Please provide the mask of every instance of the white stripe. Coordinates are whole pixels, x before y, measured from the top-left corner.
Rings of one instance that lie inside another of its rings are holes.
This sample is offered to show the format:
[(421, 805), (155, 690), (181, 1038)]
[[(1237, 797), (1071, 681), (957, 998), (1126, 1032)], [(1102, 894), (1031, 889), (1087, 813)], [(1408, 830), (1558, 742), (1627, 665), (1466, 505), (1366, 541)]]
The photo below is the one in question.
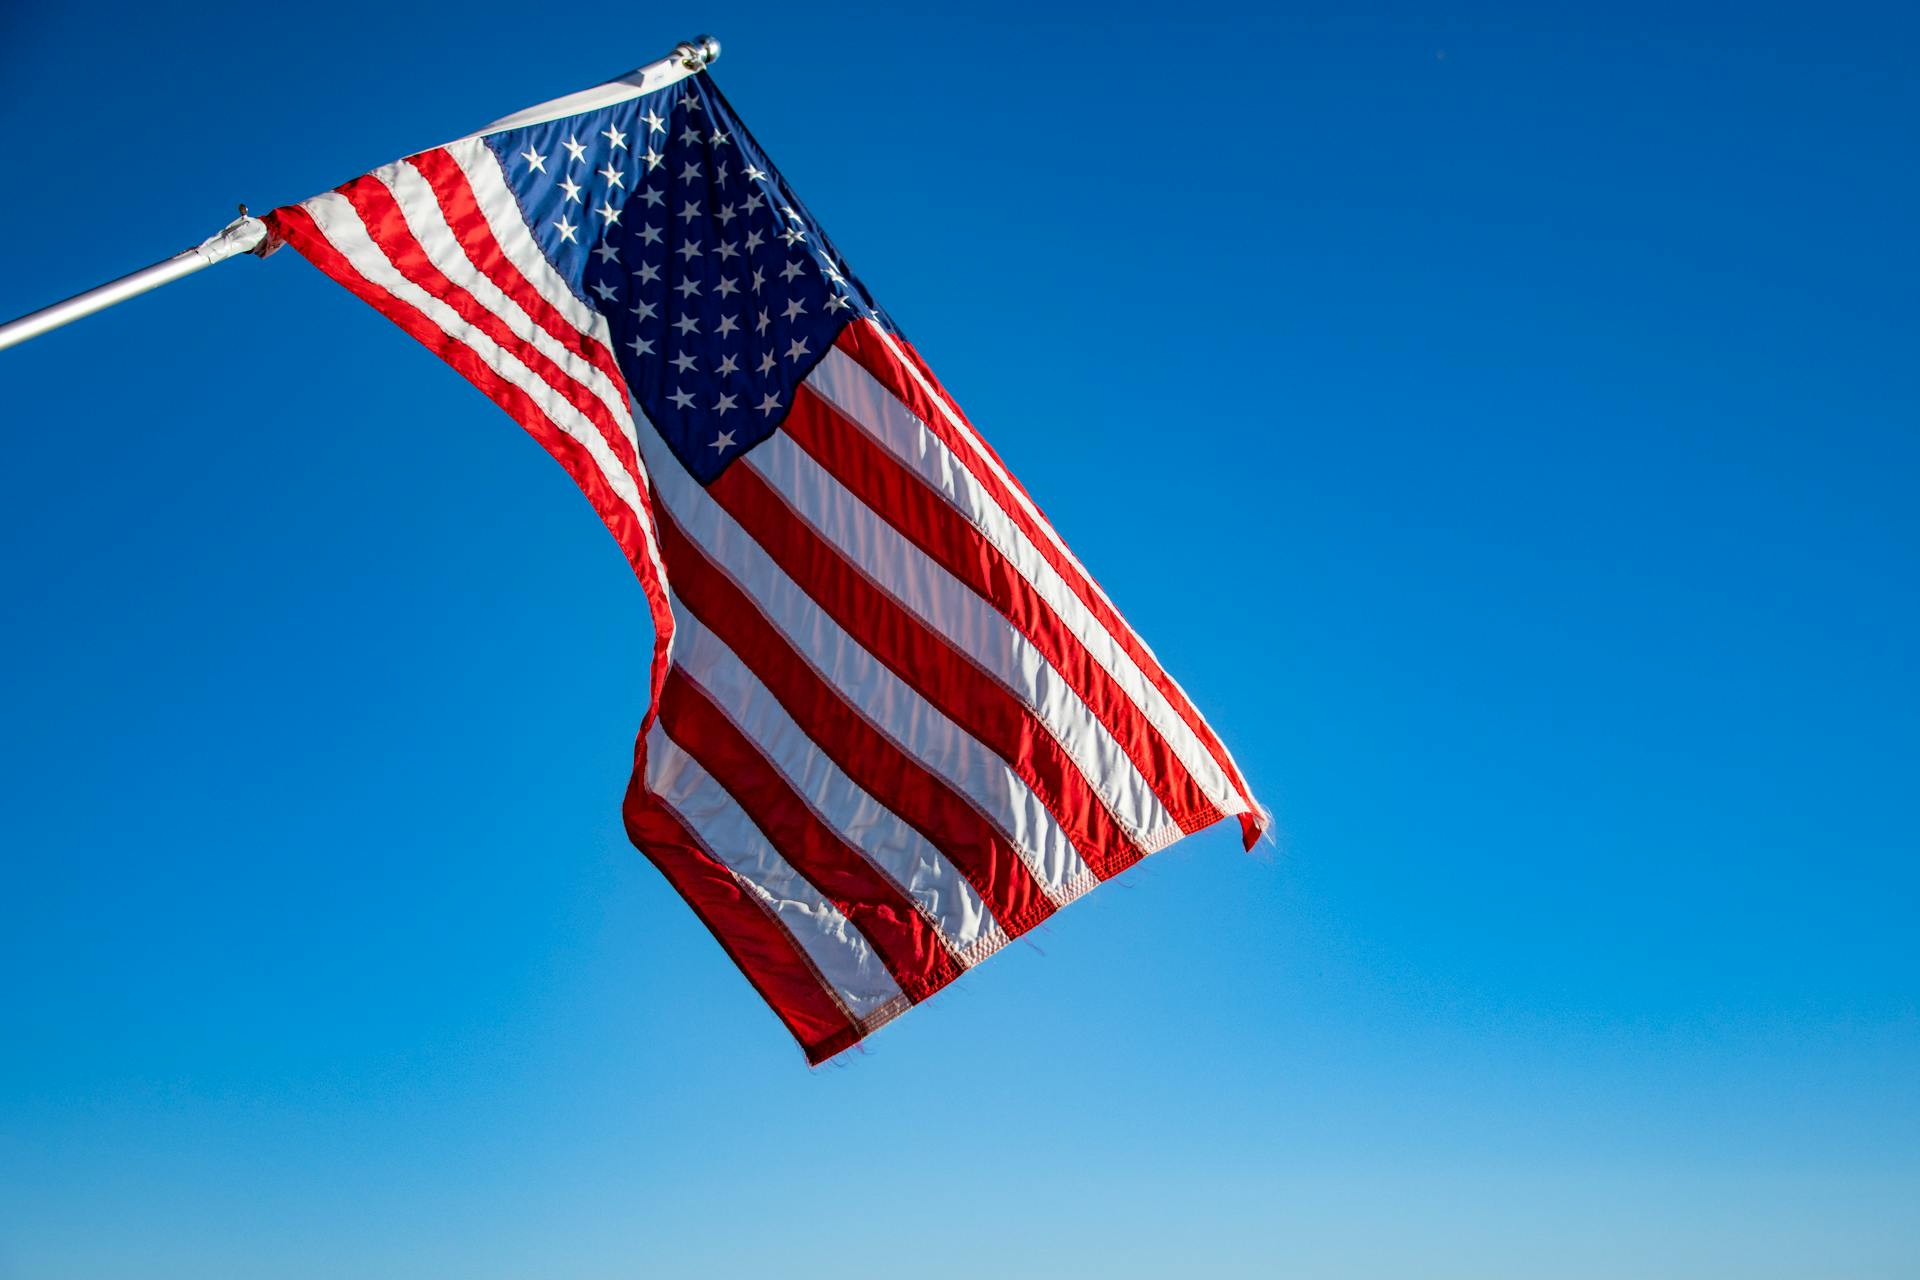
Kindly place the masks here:
[(1108, 673), (1174, 753), (1204, 793), (1223, 813), (1239, 813), (1247, 808), (1236, 787), (1186, 721), (1021, 530), (939, 436), (861, 366), (836, 348), (829, 351), (807, 380), (807, 384), (942, 497), (1006, 558)]
[(302, 203), (324, 236), (367, 281), (415, 309), (455, 341), (471, 349), (489, 369), (527, 394), (534, 404), (556, 427), (585, 448), (618, 498), (638, 516), (652, 538), (644, 502), (633, 477), (611, 451), (598, 429), (547, 383), (481, 331), (466, 322), (458, 313), (405, 278), (372, 240), (357, 213), (343, 195), (329, 193)]
[[(1013, 498), (1026, 512), (1087, 584), (1112, 610), (1131, 633), (1132, 629), (1093, 577), (1087, 572), (1048, 521), (1026, 495), (1023, 488), (1008, 474), (965, 419), (951, 408), (937, 388), (930, 385), (914, 360), (910, 359), (884, 327), (869, 322), (872, 329), (892, 353), (899, 364), (920, 387), (941, 414), (969, 446), (972, 451), (1001, 481)], [(1151, 651), (1135, 632), (1133, 637), (1151, 657)]]
[(611, 330), (605, 317), (585, 303), (555, 269), (528, 229), (515, 195), (493, 149), (481, 140), (463, 140), (443, 148), (465, 175), (482, 215), (507, 258), (528, 282), (562, 317), (611, 353)]
[[(892, 334), (870, 321), (859, 321), (868, 324), (973, 451), (1004, 484), (1014, 499), (1027, 513), (1088, 587), (1104, 604), (1139, 649), (1160, 668), (1160, 673), (1190, 708), (1194, 705), (1189, 695), (1163, 666), (1145, 640), (1134, 630), (1117, 607), (1025, 493), (1023, 488), (1005, 471), (968, 422), (953, 409), (902, 350)], [(1222, 808), (1227, 815), (1253, 811), (1268, 825), (1272, 817), (1255, 802), (1239, 778), (1241, 774), (1225, 745), (1208, 729), (1227, 761), (1234, 800)]]
[(498, 287), (490, 277), (476, 267), (445, 218), (445, 212), (427, 180), (411, 163), (403, 161), (371, 175), (388, 186), (413, 235), (430, 261), (448, 280), (501, 320), (516, 337), (527, 343), (601, 403), (630, 445), (637, 441), (625, 387), (615, 384), (603, 370), (554, 337), (528, 314), (521, 304)]
[(700, 68), (688, 66), (686, 58), (677, 53), (608, 82), (527, 108), (487, 125), (473, 137), (564, 118), (636, 98), (669, 86), (695, 73)]
[(915, 614), (1005, 688), (1039, 719), (1137, 845), (1157, 847), (1180, 835), (1179, 827), (1119, 743), (1039, 650), (1002, 613), (921, 550), (850, 491), (786, 434), (776, 434), (743, 458), (742, 463), (761, 475), (800, 517), (859, 566), (868, 579)]
[[(494, 150), (482, 141), (470, 138), (443, 148), (465, 175), (477, 207), (505, 256), (531, 288), (587, 339), (599, 344), (613, 362), (610, 329), (605, 317), (587, 305), (569, 288), (533, 237)], [(637, 510), (656, 581), (664, 585), (668, 581), (648, 498)], [(629, 400), (626, 411), (614, 415), (638, 457), (638, 437)], [(642, 492), (650, 489), (651, 481), (643, 464), (637, 479)]]
[(802, 729), (729, 647), (676, 600), (677, 628), (672, 660), (683, 676), (699, 686), (781, 774), (801, 799), (828, 825), (916, 903), (947, 944), (969, 967), (1004, 944), (1007, 937), (993, 920), (979, 894), (932, 844), (851, 780)]
[(1002, 758), (957, 726), (869, 653), (820, 608), (690, 476), (655, 432), (643, 433), (643, 451), (656, 478), (656, 493), (691, 540), (751, 599), (817, 673), (892, 741), (966, 797), (1004, 835), (1056, 904), (1071, 900), (1096, 881), (1050, 812)]
[(790, 933), (855, 1021), (862, 1022), (891, 1012), (905, 997), (867, 938), (783, 858), (727, 792), (655, 722), (647, 737), (646, 785), (712, 856), (728, 868)]

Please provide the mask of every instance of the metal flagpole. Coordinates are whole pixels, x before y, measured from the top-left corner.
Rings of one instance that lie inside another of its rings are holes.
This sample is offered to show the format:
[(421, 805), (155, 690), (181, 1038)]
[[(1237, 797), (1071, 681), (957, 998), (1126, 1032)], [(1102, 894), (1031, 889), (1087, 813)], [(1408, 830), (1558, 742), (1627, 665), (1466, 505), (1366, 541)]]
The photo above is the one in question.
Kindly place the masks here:
[[(254, 251), (267, 240), (268, 232), (264, 222), (248, 215), (243, 204), (238, 218), (199, 245), (154, 264), (0, 326), (0, 351), (245, 252)], [(650, 91), (710, 65), (720, 55), (720, 44), (713, 36), (703, 35), (682, 43), (667, 57), (605, 85), (524, 111), (487, 127), (482, 134), (531, 122), (536, 119), (557, 118), (597, 104)]]
[(242, 216), (201, 244), (169, 258), (15, 320), (0, 325), (0, 349), (4, 349), (158, 287), (257, 247), (267, 236), (267, 227), (259, 219), (246, 215), (242, 205)]

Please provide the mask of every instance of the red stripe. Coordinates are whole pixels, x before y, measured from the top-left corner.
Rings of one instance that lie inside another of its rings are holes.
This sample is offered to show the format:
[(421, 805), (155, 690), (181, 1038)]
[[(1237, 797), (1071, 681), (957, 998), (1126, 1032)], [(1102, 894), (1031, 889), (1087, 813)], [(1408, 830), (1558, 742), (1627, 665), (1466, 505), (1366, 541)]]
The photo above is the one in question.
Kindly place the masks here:
[(446, 148), (436, 148), (408, 160), (432, 188), (450, 226), (476, 267), (527, 312), (528, 316), (558, 342), (594, 365), (617, 387), (626, 387), (614, 354), (594, 336), (587, 333), (558, 310), (505, 254), (479, 207), (478, 200), (463, 170)]
[(623, 809), (630, 840), (647, 856), (693, 909), (731, 959), (802, 1046), (810, 1063), (818, 1063), (861, 1039), (865, 1032), (854, 1022), (798, 943), (758, 897), (744, 890), (734, 875), (702, 847), (690, 831), (644, 788), (642, 764), (638, 761)]
[(879, 588), (793, 510), (750, 463), (728, 468), (706, 489), (776, 563), (851, 636), (952, 721), (1000, 756), (1046, 805), (1093, 872), (1103, 879), (1138, 861), (1143, 852), (1119, 826), (1083, 774), (1039, 718), (938, 634)]
[[(843, 328), (835, 345), (850, 356), (940, 438), (1089, 609), (1093, 616), (1150, 680), (1199, 739), (1249, 807), (1240, 820), (1249, 849), (1261, 833), (1260, 817), (1245, 783), (1218, 738), (1080, 566), (1054, 540), (1050, 526), (1044, 528), (977, 452), (975, 443), (963, 438), (923, 387), (870, 324), (856, 321)], [(892, 338), (932, 388), (941, 386), (910, 346), (898, 336)], [(973, 439), (1009, 478), (1012, 473), (975, 431)], [(943, 389), (935, 393), (963, 421), (967, 420)]]
[[(567, 318), (508, 257), (479, 207), (478, 200), (464, 172), (446, 148), (435, 148), (407, 160), (429, 184), (451, 229), (473, 265), (522, 308), (530, 318), (564, 348), (586, 360), (608, 378), (619, 395), (628, 395), (627, 385), (614, 356), (603, 343)], [(651, 524), (652, 502), (648, 479), (630, 443), (617, 424), (592, 418), (622, 464), (634, 476)], [(671, 636), (672, 622), (664, 591), (648, 590), (650, 612), (657, 636)], [(663, 644), (656, 647), (651, 684), (656, 696), (664, 676), (666, 650)], [(641, 730), (643, 736), (653, 716), (650, 710)]]
[(660, 721), (667, 734), (708, 772), (741, 807), (784, 858), (864, 934), (907, 997), (916, 1003), (957, 977), (961, 970), (934, 928), (905, 894), (835, 833), (697, 684), (677, 667), (671, 670), (661, 697)]
[[(655, 646), (650, 670), (654, 704), (664, 679), (673, 624), (664, 583), (659, 579), (639, 517), (615, 491), (588, 450), (554, 424), (523, 390), (493, 372), (472, 348), (447, 334), (418, 310), (362, 276), (342, 253), (332, 246), (305, 208), (287, 205), (264, 218), (274, 236), (292, 246), (320, 270), (380, 312), (436, 354), (501, 407), (558, 462), (577, 483), (616, 540), (643, 587), (654, 622)], [(642, 740), (656, 712), (650, 704), (640, 731)]]
[[(938, 400), (948, 408), (954, 417), (971, 425), (971, 420), (913, 345), (903, 335), (893, 334), (893, 342), (911, 369), (917, 370), (923, 382), (908, 377), (901, 380), (918, 389), (931, 388)], [(1039, 507), (1016, 475), (987, 440), (976, 431), (975, 436), (979, 449), (984, 450), (998, 467), (1008, 483), (1032, 504), (1032, 510), (1039, 511)], [(892, 355), (871, 331), (856, 338), (870, 342), (881, 352)]]
[(657, 513), (664, 553), (679, 600), (747, 665), (821, 750), (861, 788), (930, 841), (974, 887), (1007, 935), (1015, 937), (1050, 915), (1055, 907), (1000, 831), (948, 785), (887, 739), (820, 676), (761, 612), (757, 605), (692, 542), (664, 509)]
[[(499, 315), (480, 302), (472, 293), (446, 276), (432, 261), (411, 228), (393, 192), (373, 174), (336, 188), (360, 217), (371, 239), (404, 277), (454, 310), (461, 318), (519, 360), (593, 424), (616, 459), (642, 491), (646, 486), (641, 467), (632, 444), (604, 402), (576, 377), (563, 369), (531, 342), (519, 337)], [(612, 385), (624, 396), (626, 386), (616, 373)]]
[(810, 388), (802, 385), (782, 429), (823, 468), (910, 542), (990, 604), (1033, 644), (1112, 735), (1184, 832), (1210, 825), (1222, 816), (1167, 742), (1107, 670), (1094, 659), (1081, 640), (987, 537), (926, 481)]
[[(447, 148), (435, 148), (405, 159), (432, 189), (442, 215), (470, 262), (564, 349), (586, 361), (607, 377), (618, 395), (627, 396), (627, 385), (614, 357), (604, 344), (560, 312), (508, 257), (481, 210), (469, 180)], [(643, 497), (642, 525), (650, 525), (651, 497), (649, 482), (631, 441), (603, 402), (584, 385), (522, 339), (465, 290), (453, 286), (428, 260), (402, 219), (394, 243), (409, 246), (408, 253), (449, 291), (443, 295), (424, 283), (384, 244), (388, 256), (409, 279), (455, 305), (459, 313), (564, 395), (571, 405), (589, 419)], [(654, 565), (650, 559), (637, 567), (644, 585), (657, 641), (649, 675), (655, 703), (665, 677), (667, 645), (673, 626), (665, 591), (655, 583)], [(371, 174), (341, 188), (373, 233), (373, 226), (349, 189), (364, 184), (390, 205), (395, 203), (389, 189)], [(651, 704), (639, 731), (643, 737), (655, 714)], [(657, 530), (646, 527), (647, 536), (657, 539)], [(597, 499), (593, 505), (606, 517)]]
[(340, 283), (435, 353), (503, 409), (545, 448), (579, 485), (614, 536), (651, 596), (659, 589), (639, 521), (630, 507), (616, 494), (587, 449), (560, 429), (523, 390), (494, 372), (471, 347), (442, 330), (423, 313), (362, 276), (346, 256), (335, 249), (303, 207), (289, 206), (271, 212), (266, 218), (273, 235), (287, 243), (335, 281)]

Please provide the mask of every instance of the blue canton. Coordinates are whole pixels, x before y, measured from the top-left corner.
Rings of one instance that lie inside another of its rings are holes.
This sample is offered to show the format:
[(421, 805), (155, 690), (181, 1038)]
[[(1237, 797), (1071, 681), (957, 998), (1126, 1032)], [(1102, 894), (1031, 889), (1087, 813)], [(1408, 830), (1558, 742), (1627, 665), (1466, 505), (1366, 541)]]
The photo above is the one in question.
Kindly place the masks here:
[(711, 483), (732, 461), (776, 432), (792, 404), (796, 389), (853, 317), (887, 321), (704, 73), (613, 107), (488, 136), (539, 244), (568, 285), (609, 323), (614, 350), (635, 402), (680, 461), (702, 484)]

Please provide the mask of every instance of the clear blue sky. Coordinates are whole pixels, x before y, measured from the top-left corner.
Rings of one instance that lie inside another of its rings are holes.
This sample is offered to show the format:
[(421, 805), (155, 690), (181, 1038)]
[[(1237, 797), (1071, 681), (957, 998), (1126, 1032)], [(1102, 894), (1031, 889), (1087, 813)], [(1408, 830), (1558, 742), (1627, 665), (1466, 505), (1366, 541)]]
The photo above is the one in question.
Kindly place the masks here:
[(554, 8), (490, 4), (0, 8), (0, 313), (18, 313), (196, 242), (244, 201), (270, 208), (717, 32), (720, 83), (850, 258), (1221, 731), (1280, 822), (1279, 849), (1247, 857), (1222, 826), (1150, 860), (830, 1067), (816, 1071), (623, 833), (617, 808), (645, 698), (646, 609), (617, 550), (559, 467), (453, 373), (293, 255), (230, 264), (1, 357), (0, 706), (0, 1277), (705, 1276), (1898, 1277), (1920, 1273), (1920, 769), (1916, 91), (1913, 14), (1826, 6), (1371, 8), (1365, 17), (1160, 7)]

